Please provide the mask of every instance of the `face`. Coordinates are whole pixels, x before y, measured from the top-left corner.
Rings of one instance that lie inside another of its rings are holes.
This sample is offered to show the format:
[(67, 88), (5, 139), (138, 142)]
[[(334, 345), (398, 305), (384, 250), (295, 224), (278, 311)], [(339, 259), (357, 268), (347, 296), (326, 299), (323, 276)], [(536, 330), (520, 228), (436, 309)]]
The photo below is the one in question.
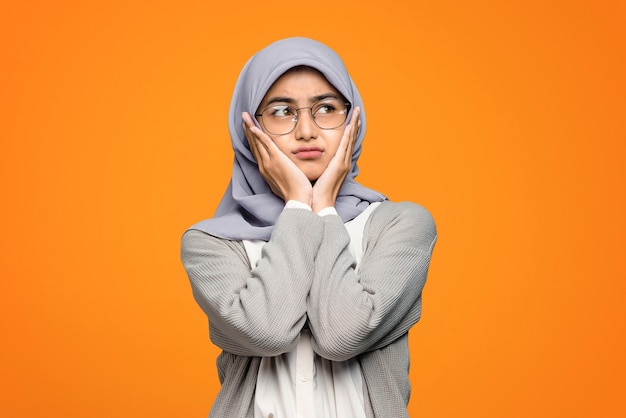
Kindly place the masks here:
[[(269, 126), (269, 120), (264, 121), (262, 116), (256, 116), (264, 132), (272, 139), (279, 149), (293, 161), (304, 173), (310, 181), (315, 181), (320, 177), (337, 151), (345, 126), (345, 122), (334, 129), (322, 129), (313, 121), (311, 112), (307, 109), (300, 109), (298, 113), (298, 120), (294, 130), (284, 135), (272, 134), (265, 126)], [(310, 68), (304, 67), (289, 71), (281, 76), (266, 93), (256, 113), (260, 113), (270, 106), (274, 109), (286, 109), (281, 106), (289, 106), (296, 109), (312, 107), (318, 110), (318, 123), (323, 124), (322, 120), (327, 117), (330, 108), (323, 103), (344, 103), (343, 96), (317, 71)], [(266, 120), (271, 115), (266, 114)]]

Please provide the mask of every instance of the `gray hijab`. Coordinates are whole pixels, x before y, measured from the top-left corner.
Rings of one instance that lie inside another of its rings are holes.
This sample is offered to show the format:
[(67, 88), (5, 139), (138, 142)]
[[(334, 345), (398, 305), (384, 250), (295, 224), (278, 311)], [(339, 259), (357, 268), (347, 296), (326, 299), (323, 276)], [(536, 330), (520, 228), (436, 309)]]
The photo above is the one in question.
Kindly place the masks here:
[(235, 156), (231, 181), (219, 205), (213, 218), (199, 222), (190, 228), (203, 231), (217, 237), (232, 240), (257, 239), (268, 241), (275, 223), (286, 203), (273, 193), (259, 171), (258, 166), (251, 152), (242, 127), (242, 112), (255, 113), (266, 93), (275, 81), (288, 70), (297, 66), (307, 66), (316, 69), (352, 104), (352, 109), (361, 106), (361, 126), (352, 156), (352, 170), (347, 176), (336, 199), (335, 209), (345, 223), (356, 217), (372, 203), (385, 200), (385, 196), (361, 185), (354, 180), (359, 171), (356, 163), (361, 152), (366, 125), (365, 114), (361, 97), (339, 56), (325, 45), (311, 39), (296, 37), (274, 42), (254, 55), (245, 65), (240, 74), (233, 93), (229, 114), (229, 129)]

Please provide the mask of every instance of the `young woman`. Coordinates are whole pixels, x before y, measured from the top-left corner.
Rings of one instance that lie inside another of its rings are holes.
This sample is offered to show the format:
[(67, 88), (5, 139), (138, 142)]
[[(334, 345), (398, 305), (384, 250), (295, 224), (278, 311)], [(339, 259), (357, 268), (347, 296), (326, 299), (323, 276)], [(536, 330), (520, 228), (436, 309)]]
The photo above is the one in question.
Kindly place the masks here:
[(421, 317), (421, 295), (437, 233), (431, 216), (423, 207), (409, 202), (391, 203), (381, 194), (356, 183), (357, 162), (365, 132), (365, 115), (361, 98), (341, 59), (325, 45), (306, 38), (289, 38), (273, 43), (253, 56), (244, 67), (237, 82), (230, 107), (229, 126), (235, 157), (232, 179), (214, 217), (194, 225), (182, 237), (182, 259), (192, 286), (194, 297), (209, 319), (211, 341), (223, 350), (217, 361), (221, 389), (211, 410), (211, 417), (287, 418), (302, 417), (329, 418), (406, 418), (410, 391), (408, 331)]

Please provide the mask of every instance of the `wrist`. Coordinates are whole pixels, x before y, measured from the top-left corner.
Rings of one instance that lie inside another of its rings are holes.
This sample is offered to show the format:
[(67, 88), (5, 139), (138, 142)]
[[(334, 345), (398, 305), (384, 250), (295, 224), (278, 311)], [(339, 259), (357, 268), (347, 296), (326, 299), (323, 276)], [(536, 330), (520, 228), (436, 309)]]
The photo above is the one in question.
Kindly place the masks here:
[(315, 213), (318, 215), (322, 217), (330, 215), (339, 215), (334, 207), (328, 207), (322, 209)]
[(310, 207), (312, 207), (312, 199), (310, 194), (304, 193), (293, 193), (295, 194), (290, 194), (284, 197), (285, 202), (292, 201), (296, 201), (304, 204)]
[(318, 213), (323, 210), (329, 208), (334, 208), (335, 202), (334, 200), (324, 200), (320, 201), (315, 201), (311, 206), (314, 213)]

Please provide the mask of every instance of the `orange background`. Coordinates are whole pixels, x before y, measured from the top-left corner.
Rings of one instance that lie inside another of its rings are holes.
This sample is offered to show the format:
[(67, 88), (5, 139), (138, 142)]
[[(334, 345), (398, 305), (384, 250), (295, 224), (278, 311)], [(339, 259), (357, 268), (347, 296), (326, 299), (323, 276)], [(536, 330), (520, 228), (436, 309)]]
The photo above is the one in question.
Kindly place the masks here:
[(208, 339), (206, 319), (193, 300), (179, 257), (180, 236), (187, 226), (212, 214), (229, 180), (232, 158), (225, 119), (237, 74), (250, 55), (274, 40), (294, 35), (314, 37), (335, 49), (344, 59), (364, 97), (369, 121), (359, 180), (394, 199), (420, 202), (434, 214), (440, 235), (425, 292), (423, 320), (410, 333), (413, 391), (410, 408), (413, 417), (614, 417), (626, 415), (625, 270), (624, 266), (626, 129), (625, 7), (622, 1), (432, 2), (276, 2), (114, 1), (4, 2), (0, 9), (0, 132), (1, 242), (0, 253), (1, 417), (205, 417), (218, 388), (214, 362), (217, 352)]

